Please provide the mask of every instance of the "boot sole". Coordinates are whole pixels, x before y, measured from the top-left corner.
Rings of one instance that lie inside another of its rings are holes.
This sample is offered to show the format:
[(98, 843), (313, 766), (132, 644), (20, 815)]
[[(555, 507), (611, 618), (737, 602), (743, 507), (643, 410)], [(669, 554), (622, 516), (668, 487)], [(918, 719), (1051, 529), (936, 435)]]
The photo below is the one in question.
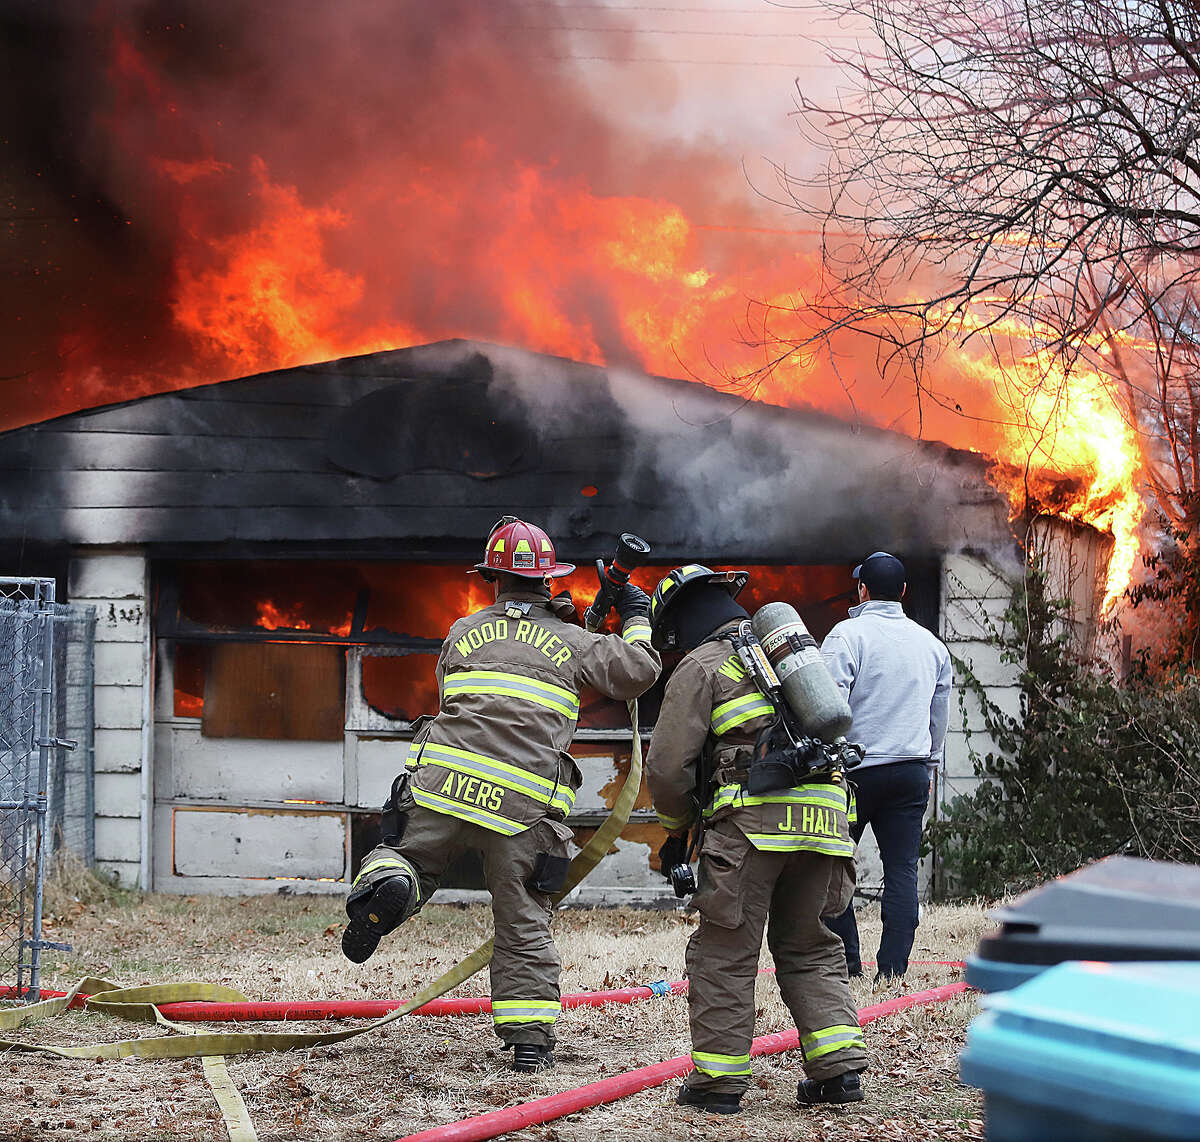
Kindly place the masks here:
[(410, 887), (402, 877), (394, 877), (385, 881), (367, 898), (348, 906), (351, 911), (350, 921), (342, 935), (342, 950), (345, 957), (355, 963), (363, 963), (375, 952), (381, 939), (395, 929), (401, 923), (410, 895)]
[(725, 1115), (730, 1115), (740, 1113), (742, 1109), (741, 1104), (718, 1104), (701, 1101), (693, 1101), (689, 1099), (682, 1099), (677, 1096), (676, 1105), (687, 1108), (701, 1111), (705, 1113), (713, 1113)]
[(863, 1101), (866, 1093), (860, 1089), (854, 1092), (847, 1092), (830, 1097), (819, 1098), (809, 1101), (798, 1099), (797, 1104), (802, 1107), (810, 1106), (846, 1104)]
[(553, 1069), (556, 1066), (552, 1058), (549, 1060), (539, 1060), (532, 1064), (523, 1064), (519, 1065), (514, 1061), (511, 1069), (515, 1072), (524, 1073), (535, 1073), (541, 1071)]

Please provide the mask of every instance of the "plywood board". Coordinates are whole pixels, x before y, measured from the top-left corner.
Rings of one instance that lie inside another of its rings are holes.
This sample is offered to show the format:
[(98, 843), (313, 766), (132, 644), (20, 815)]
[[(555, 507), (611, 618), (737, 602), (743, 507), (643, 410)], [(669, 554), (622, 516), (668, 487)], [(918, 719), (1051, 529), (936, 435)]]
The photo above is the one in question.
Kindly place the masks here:
[(211, 738), (241, 738), (328, 741), (341, 741), (345, 719), (345, 651), (340, 647), (314, 644), (232, 643), (212, 646), (204, 694), (203, 734)]

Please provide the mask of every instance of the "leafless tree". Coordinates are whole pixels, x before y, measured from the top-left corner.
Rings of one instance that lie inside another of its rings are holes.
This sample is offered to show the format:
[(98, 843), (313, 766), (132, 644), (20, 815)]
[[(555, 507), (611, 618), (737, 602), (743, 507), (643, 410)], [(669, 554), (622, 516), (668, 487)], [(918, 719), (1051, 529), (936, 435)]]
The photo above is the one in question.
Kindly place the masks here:
[[(1200, 3), (1182, 0), (828, 0), (846, 29), (863, 32), (857, 48), (836, 57), (856, 83), (828, 103), (799, 95), (801, 128), (829, 155), (819, 176), (798, 178), (781, 171), (786, 200), (823, 220), (826, 282), (791, 313), (793, 333), (774, 339), (778, 356), (807, 352), (855, 332), (874, 338), (885, 373), (909, 375), (922, 402), (935, 401), (953, 410), (957, 398), (930, 363), (948, 343), (986, 348), (1015, 387), (1006, 395), (1012, 416), (1025, 415), (1032, 388), (1057, 385), (1085, 368), (1102, 378), (1104, 390), (1141, 434), (1146, 475), (1168, 519), (1195, 527), (1200, 464)], [(794, 332), (796, 317), (811, 323)]]

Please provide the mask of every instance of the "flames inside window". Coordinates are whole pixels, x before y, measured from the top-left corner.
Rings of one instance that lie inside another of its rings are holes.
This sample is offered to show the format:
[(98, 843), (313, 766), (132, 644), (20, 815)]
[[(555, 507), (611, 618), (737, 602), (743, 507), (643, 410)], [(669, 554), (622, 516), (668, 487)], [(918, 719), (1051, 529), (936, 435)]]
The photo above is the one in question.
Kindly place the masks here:
[[(344, 699), (332, 691), (342, 678), (343, 654), (330, 659), (329, 671), (315, 668), (325, 658), (285, 648), (267, 655), (221, 651), (230, 641), (342, 646), (363, 645), (362, 688), (365, 703), (381, 714), (406, 724), (421, 713), (436, 713), (438, 701), (434, 671), (439, 647), (453, 621), (492, 602), (492, 588), (461, 564), (267, 560), (181, 563), (171, 568), (178, 593), (174, 690), (175, 716), (206, 718), (206, 693), (218, 680), (215, 663), (226, 686), (238, 675), (229, 662), (246, 660), (244, 704), (269, 698), (278, 726), (309, 724), (314, 701), (323, 709), (320, 736), (332, 735), (333, 707)], [(853, 600), (846, 566), (739, 565), (752, 576), (739, 600), (751, 614), (766, 601), (783, 600), (795, 605), (816, 638), (821, 639)], [(622, 729), (628, 725), (625, 706), (584, 688), (580, 726), (585, 729)], [(555, 582), (555, 589), (570, 589), (581, 615), (596, 590), (595, 572), (581, 567), (574, 575)], [(661, 681), (639, 704), (643, 728), (653, 725), (670, 661)], [(633, 580), (650, 593), (669, 566), (639, 568)], [(278, 689), (296, 690), (295, 678), (304, 678), (304, 711), (288, 714), (289, 697)], [(245, 719), (223, 695), (222, 726), (240, 727)], [(370, 653), (372, 645), (391, 648), (388, 653)]]

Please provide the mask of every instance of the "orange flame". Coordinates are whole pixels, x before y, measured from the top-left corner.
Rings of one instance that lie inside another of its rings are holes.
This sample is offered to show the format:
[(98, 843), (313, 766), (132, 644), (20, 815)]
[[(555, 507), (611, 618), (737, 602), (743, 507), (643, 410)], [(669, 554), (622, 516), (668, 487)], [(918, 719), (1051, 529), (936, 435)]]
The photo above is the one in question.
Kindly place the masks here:
[[(310, 620), (304, 617), (305, 608), (303, 603), (299, 603), (289, 608), (281, 607), (269, 598), (256, 602), (256, 616), (255, 625), (267, 630), (286, 630), (309, 631), (314, 629)], [(343, 622), (329, 625), (327, 632), (342, 637), (348, 637), (352, 627), (352, 615), (347, 615)]]
[[(301, 57), (318, 75), (291, 64), (286, 46), (253, 61), (278, 68), (256, 92), (302, 117), (273, 137), (269, 118), (233, 123), (239, 94), (189, 81), (166, 40), (147, 39), (150, 30), (114, 21), (106, 89), (93, 125), (112, 163), (137, 190), (136, 235), (148, 244), (161, 232), (170, 246), (163, 270), (171, 330), (153, 329), (154, 348), (106, 358), (107, 328), (72, 330), (55, 407), (28, 405), (40, 415), (233, 376), (457, 336), (488, 339), (595, 362), (632, 362), (656, 374), (744, 375), (766, 365), (763, 330), (743, 339), (748, 299), (759, 299), (758, 319), (787, 321), (796, 289), (820, 280), (819, 234), (783, 231), (770, 207), (727, 199), (715, 184), (723, 158), (695, 151), (640, 164), (638, 176), (619, 182), (622, 163), (593, 158), (625, 143), (556, 68), (496, 53), (481, 6), (457, 7), (453, 52), (431, 37), (445, 91), (498, 92), (505, 116), (481, 124), (477, 102), (447, 97), (446, 116), (427, 112), (440, 93), (394, 84), (410, 98), (415, 127), (391, 103), (382, 117), (368, 99), (380, 91), (352, 85), (374, 45), (357, 41), (351, 54), (339, 40)], [(1062, 511), (1113, 531), (1118, 544), (1109, 572), (1108, 603), (1120, 593), (1136, 555), (1141, 506), (1136, 494), (1137, 448), (1120, 416), (1104, 402), (1102, 378), (1081, 373), (1059, 377), (1060, 407), (1049, 408), (1044, 385), (1021, 397), (1029, 418), (1014, 427), (996, 395), (996, 372), (963, 353), (952, 355), (955, 390), (970, 389), (974, 421), (948, 414), (918, 423), (910, 391), (884, 383), (871, 356), (837, 369), (832, 361), (791, 357), (759, 394), (779, 402), (846, 413), (850, 391), (856, 416), (991, 453), (1008, 465), (1074, 478), (1081, 491)], [(363, 102), (337, 106), (336, 120), (354, 144), (326, 147), (331, 102), (313, 91), (340, 90), (335, 77)], [(307, 630), (304, 619), (277, 609), (259, 614), (265, 629)], [(490, 599), (486, 586), (472, 580), (454, 613), (467, 613)], [(335, 38), (349, 17), (330, 4), (323, 29)], [(556, 94), (570, 105), (548, 125)], [(357, 12), (372, 27), (372, 5)], [(1018, 339), (1033, 331), (1004, 328)], [(238, 26), (257, 24), (252, 10)]]

